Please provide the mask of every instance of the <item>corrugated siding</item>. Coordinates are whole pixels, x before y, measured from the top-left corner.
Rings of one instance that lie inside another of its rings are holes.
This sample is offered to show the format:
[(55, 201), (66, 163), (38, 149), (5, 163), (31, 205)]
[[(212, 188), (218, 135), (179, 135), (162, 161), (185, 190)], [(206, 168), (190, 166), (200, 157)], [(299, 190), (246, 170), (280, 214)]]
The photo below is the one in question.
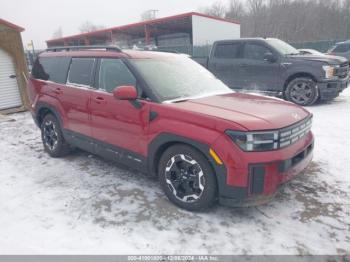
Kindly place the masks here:
[(0, 49), (0, 110), (10, 108), (21, 106), (22, 102), (20, 94), (18, 87), (16, 78), (10, 78), (9, 75), (16, 75), (14, 65), (11, 56), (4, 51), (5, 50)]

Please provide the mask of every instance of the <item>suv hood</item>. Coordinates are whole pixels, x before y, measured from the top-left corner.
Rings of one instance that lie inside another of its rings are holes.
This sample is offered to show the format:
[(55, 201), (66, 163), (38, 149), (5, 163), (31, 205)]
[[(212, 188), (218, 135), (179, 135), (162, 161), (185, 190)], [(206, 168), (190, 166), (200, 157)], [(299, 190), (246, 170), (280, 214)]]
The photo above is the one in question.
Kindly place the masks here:
[(300, 121), (310, 115), (308, 111), (301, 107), (291, 103), (279, 99), (266, 97), (257, 95), (253, 95), (238, 93), (229, 93), (231, 94), (218, 95), (176, 103), (169, 104), (169, 105), (177, 108), (211, 116), (234, 122), (239, 125), (250, 131), (279, 129), (293, 124)]
[(328, 55), (289, 55), (288, 58), (292, 60), (298, 60), (315, 61), (327, 63), (331, 65), (335, 65), (342, 64), (348, 62), (348, 61), (346, 58), (338, 56)]

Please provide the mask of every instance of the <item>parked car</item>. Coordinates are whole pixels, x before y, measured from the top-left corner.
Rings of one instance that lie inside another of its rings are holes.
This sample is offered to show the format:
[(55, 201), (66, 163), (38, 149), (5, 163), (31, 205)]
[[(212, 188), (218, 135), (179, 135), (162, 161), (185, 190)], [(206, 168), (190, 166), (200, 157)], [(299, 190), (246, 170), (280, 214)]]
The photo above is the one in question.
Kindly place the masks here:
[(299, 54), (304, 55), (319, 55), (317, 56), (325, 55), (325, 54), (314, 49), (298, 49), (299, 53)]
[(188, 210), (201, 210), (210, 206), (218, 199), (221, 204), (233, 206), (251, 202), (256, 204), (270, 199), (282, 184), (289, 180), (306, 168), (311, 161), (314, 142), (311, 126), (312, 116), (308, 111), (294, 104), (273, 98), (236, 93), (229, 88), (203, 67), (186, 56), (168, 53), (137, 51), (122, 51), (116, 48), (88, 47), (70, 48), (52, 49), (40, 54), (34, 65), (31, 78), (28, 85), (31, 103), (31, 112), (36, 123), (40, 127), (44, 149), (51, 157), (60, 157), (70, 152), (71, 147), (76, 147), (159, 177), (160, 182), (168, 198), (177, 205)]
[(348, 86), (349, 80), (349, 63), (345, 58), (332, 56), (301, 55), (298, 50), (286, 43), (278, 39), (270, 38), (265, 39), (261, 38), (254, 38), (250, 39), (242, 39), (219, 41), (215, 42), (211, 50), (209, 58), (204, 61), (193, 59), (205, 66), (227, 85), (231, 88), (235, 89), (254, 90), (282, 96), (287, 100), (303, 106), (311, 105), (319, 99), (324, 100), (329, 100), (335, 98)]
[(333, 55), (345, 57), (349, 62), (350, 60), (350, 40), (343, 42), (341, 42), (337, 43), (327, 51), (328, 54)]

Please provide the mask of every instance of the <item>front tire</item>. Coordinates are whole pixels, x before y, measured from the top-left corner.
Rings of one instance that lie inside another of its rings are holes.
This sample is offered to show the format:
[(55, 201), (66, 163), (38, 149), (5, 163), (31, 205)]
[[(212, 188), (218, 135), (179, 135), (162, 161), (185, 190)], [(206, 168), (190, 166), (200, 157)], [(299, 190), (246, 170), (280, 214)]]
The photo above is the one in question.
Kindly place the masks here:
[(44, 148), (47, 153), (52, 157), (61, 157), (66, 155), (70, 152), (70, 148), (68, 143), (65, 140), (61, 131), (59, 123), (57, 119), (54, 115), (50, 114), (48, 114), (44, 116), (44, 117), (41, 124), (41, 135)]
[(313, 104), (317, 101), (319, 97), (319, 93), (318, 91), (316, 82), (310, 78), (306, 77), (299, 77), (301, 78), (296, 78), (289, 82), (285, 91), (285, 98), (289, 101), (302, 106), (308, 106)]
[(217, 193), (217, 185), (214, 171), (206, 158), (198, 150), (186, 145), (176, 145), (167, 149), (163, 154), (160, 160), (158, 172), (161, 185), (165, 193), (169, 200), (178, 206), (187, 210), (194, 211), (200, 211), (209, 208), (215, 202)]

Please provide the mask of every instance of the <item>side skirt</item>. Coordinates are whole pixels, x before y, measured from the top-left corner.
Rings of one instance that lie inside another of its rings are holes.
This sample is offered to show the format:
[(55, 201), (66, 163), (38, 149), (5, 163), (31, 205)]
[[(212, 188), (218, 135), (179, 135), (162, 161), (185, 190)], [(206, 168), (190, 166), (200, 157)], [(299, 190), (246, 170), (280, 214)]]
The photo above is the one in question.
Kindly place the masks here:
[(148, 171), (147, 163), (147, 159), (142, 155), (136, 153), (101, 141), (66, 129), (64, 129), (63, 134), (67, 142), (72, 145), (83, 150), (100, 156), (104, 158), (124, 165), (136, 170), (144, 172)]

